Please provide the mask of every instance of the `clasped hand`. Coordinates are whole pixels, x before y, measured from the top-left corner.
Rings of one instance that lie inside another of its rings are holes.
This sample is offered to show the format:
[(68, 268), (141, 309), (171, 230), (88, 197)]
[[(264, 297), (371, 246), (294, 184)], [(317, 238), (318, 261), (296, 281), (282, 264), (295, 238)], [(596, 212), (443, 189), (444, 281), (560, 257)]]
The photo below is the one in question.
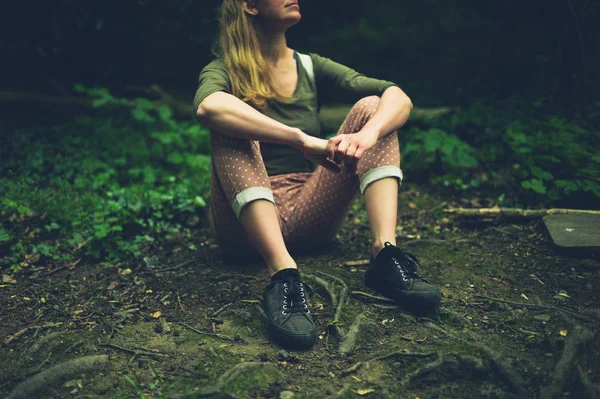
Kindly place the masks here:
[(340, 172), (340, 165), (343, 163), (347, 171), (356, 174), (358, 173), (358, 163), (369, 149), (375, 146), (379, 137), (378, 131), (370, 129), (364, 129), (356, 133), (336, 135), (328, 140), (308, 136), (302, 148), (300, 149), (306, 158), (334, 172)]

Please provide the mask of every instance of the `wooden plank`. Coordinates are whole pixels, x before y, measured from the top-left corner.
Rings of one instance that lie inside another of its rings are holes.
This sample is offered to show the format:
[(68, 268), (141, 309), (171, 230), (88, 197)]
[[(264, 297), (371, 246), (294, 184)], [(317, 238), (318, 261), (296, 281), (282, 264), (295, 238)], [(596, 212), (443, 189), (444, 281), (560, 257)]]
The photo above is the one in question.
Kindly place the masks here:
[(600, 250), (600, 215), (589, 215), (566, 214), (562, 215), (548, 215), (543, 218), (545, 224), (551, 235), (553, 242), (560, 248), (568, 250), (583, 249), (587, 251), (596, 251)]

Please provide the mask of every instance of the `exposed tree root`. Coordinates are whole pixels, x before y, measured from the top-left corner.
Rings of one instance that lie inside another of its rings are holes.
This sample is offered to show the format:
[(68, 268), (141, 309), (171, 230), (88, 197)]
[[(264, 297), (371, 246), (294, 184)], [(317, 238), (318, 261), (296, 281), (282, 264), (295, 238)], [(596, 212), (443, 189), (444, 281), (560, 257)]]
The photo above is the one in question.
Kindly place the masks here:
[(335, 308), (337, 307), (337, 296), (332, 290), (329, 283), (321, 278), (320, 277), (309, 274), (303, 274), (302, 276), (310, 279), (323, 288), (326, 292), (328, 296), (329, 296), (332, 303), (332, 307)]
[(472, 341), (465, 339), (460, 335), (445, 329), (437, 325), (430, 321), (423, 324), (430, 328), (431, 328), (448, 335), (458, 340), (476, 348), (485, 354), (488, 358), (490, 363), (490, 367), (499, 378), (509, 385), (512, 391), (516, 393), (520, 397), (525, 396), (526, 392), (525, 383), (521, 375), (509, 362), (505, 360), (497, 353), (486, 346), (478, 342), (467, 332), (463, 332), (463, 336), (465, 334), (470, 337)]
[(23, 381), (15, 387), (7, 398), (8, 399), (39, 397), (36, 393), (56, 384), (60, 381), (76, 376), (83, 373), (94, 371), (104, 367), (108, 362), (108, 356), (104, 355), (98, 355), (94, 356), (88, 356), (70, 360), (56, 365), (37, 374)]
[(486, 374), (486, 368), (481, 359), (471, 356), (454, 353), (448, 353), (440, 356), (436, 360), (425, 365), (408, 374), (402, 379), (401, 384), (405, 386), (409, 385), (414, 382), (425, 379), (431, 374), (435, 372), (440, 372), (450, 377), (459, 376), (463, 378), (467, 376), (480, 376)]
[(353, 323), (350, 327), (348, 332), (343, 338), (339, 346), (339, 351), (341, 355), (346, 355), (350, 353), (354, 348), (356, 346), (356, 342), (361, 331), (370, 324), (372, 324), (362, 312), (361, 314), (357, 315)]
[(588, 330), (579, 326), (572, 331), (567, 338), (561, 358), (557, 363), (554, 370), (551, 384), (541, 389), (540, 394), (540, 399), (551, 399), (559, 397), (564, 392), (565, 384), (576, 368), (577, 361), (580, 355), (590, 341), (594, 338), (595, 334)]
[(580, 381), (584, 389), (585, 397), (588, 399), (597, 399), (600, 395), (599, 389), (591, 382), (588, 376), (581, 365), (578, 365), (577, 368), (579, 376)]
[(220, 376), (215, 385), (205, 387), (186, 395), (178, 395), (170, 396), (170, 399), (177, 399), (189, 397), (189, 398), (208, 397), (220, 394), (220, 392), (224, 387), (228, 385), (239, 376), (251, 370), (269, 363), (257, 362), (242, 362), (232, 367), (226, 371)]
[(56, 346), (58, 343), (54, 341), (59, 339), (65, 333), (62, 331), (58, 331), (47, 334), (34, 343), (30, 348), (29, 351), (30, 354), (34, 354), (44, 347), (44, 348)]
[(342, 311), (348, 296), (349, 289), (346, 283), (341, 279), (337, 277), (321, 272), (317, 272), (320, 274), (330, 278), (338, 282), (342, 286), (341, 290), (337, 296), (338, 300), (334, 317), (334, 321), (333, 328), (334, 332), (338, 338), (343, 338), (346, 334), (342, 327), (338, 324), (341, 318)]

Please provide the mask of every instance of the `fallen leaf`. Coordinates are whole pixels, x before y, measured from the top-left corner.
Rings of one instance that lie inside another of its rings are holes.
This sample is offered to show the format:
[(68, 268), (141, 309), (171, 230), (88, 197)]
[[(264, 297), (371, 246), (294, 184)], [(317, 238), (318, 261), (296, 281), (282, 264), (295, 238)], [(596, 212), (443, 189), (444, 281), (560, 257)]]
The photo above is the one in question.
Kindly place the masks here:
[(161, 314), (162, 315), (161, 311), (157, 311), (153, 313), (152, 316), (152, 317), (156, 319), (159, 318), (160, 318)]
[(112, 290), (117, 287), (118, 283), (119, 285), (118, 281), (114, 281), (112, 282), (108, 285), (107, 290), (111, 291)]
[(568, 333), (567, 330), (560, 330), (559, 333), (560, 336), (565, 337), (566, 337)]
[(417, 207), (417, 205), (415, 203), (411, 202), (408, 203), (409, 208), (414, 209), (418, 208)]
[(80, 310), (75, 310), (73, 313), (74, 316), (76, 316), (84, 312), (84, 310), (78, 309)]
[(127, 276), (131, 274), (132, 272), (133, 271), (129, 268), (122, 270), (120, 273), (121, 276)]
[(369, 388), (367, 389), (360, 389), (354, 392), (361, 396), (363, 396), (376, 391), (374, 390), (376, 389)]
[(2, 282), (5, 283), (13, 284), (17, 284), (17, 281), (13, 278), (10, 276), (6, 274), (2, 274)]

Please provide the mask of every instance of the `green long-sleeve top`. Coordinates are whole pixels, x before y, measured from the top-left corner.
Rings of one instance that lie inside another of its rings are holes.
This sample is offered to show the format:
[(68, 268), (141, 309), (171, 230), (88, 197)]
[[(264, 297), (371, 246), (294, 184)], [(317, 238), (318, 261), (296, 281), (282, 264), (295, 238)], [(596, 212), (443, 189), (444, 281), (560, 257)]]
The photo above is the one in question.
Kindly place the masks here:
[[(367, 77), (350, 68), (324, 57), (310, 53), (314, 71), (314, 80), (312, 80), (297, 56), (295, 56), (298, 70), (298, 79), (296, 88), (291, 98), (284, 101), (272, 99), (261, 112), (267, 116), (288, 126), (297, 128), (310, 135), (321, 137), (321, 127), (318, 114), (321, 105), (330, 102), (354, 103), (363, 97), (371, 95), (381, 96), (386, 89), (396, 84), (391, 82)], [(260, 146), (263, 159), (269, 176), (279, 174), (299, 172), (309, 172), (314, 170), (314, 165), (303, 156), (301, 152), (294, 148), (286, 145), (260, 142)], [(194, 111), (199, 105), (210, 94), (221, 91), (231, 93), (231, 82), (223, 60), (215, 59), (200, 72), (198, 87), (193, 101)]]

